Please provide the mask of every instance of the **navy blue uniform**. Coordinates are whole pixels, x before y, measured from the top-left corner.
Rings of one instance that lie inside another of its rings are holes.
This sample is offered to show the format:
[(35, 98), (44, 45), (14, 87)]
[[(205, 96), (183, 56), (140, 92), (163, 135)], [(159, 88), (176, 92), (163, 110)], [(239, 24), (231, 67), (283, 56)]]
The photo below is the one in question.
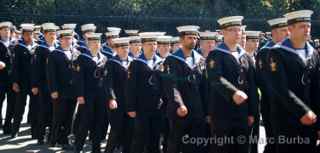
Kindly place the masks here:
[[(306, 43), (305, 48), (299, 50), (293, 48), (290, 39), (286, 39), (272, 48), (271, 47), (270, 55), (268, 59), (269, 64), (270, 80), (272, 87), (273, 100), (270, 104), (271, 126), (277, 141), (278, 138), (280, 143), (276, 143), (277, 153), (288, 152), (296, 153), (301, 152), (314, 152), (317, 136), (316, 131), (319, 131), (319, 119), (316, 125), (310, 126), (305, 126), (300, 122), (300, 118), (306, 114), (307, 112), (311, 110), (319, 116), (319, 110), (320, 106), (319, 99), (319, 68), (320, 60), (318, 52), (314, 50), (312, 46), (308, 43)], [(308, 139), (308, 143), (281, 143), (281, 137), (284, 137), (289, 140), (299, 137), (306, 139)]]
[[(250, 58), (241, 47), (236, 48), (239, 56), (235, 57), (224, 43), (221, 43), (210, 53), (207, 59), (207, 78), (209, 86), (208, 109), (208, 113), (211, 117), (212, 127), (212, 134), (218, 138), (223, 137), (231, 138), (232, 137), (236, 138), (239, 136), (246, 136), (246, 139), (249, 138), (248, 116), (252, 116), (255, 117), (258, 112), (258, 97), (255, 79), (254, 65)], [(212, 144), (212, 151), (224, 153), (232, 152), (247, 153), (249, 148), (247, 143), (243, 144), (235, 142), (222, 145), (215, 143)], [(233, 95), (237, 90), (241, 90), (247, 94), (248, 98), (242, 105), (238, 105), (233, 102)]]
[[(110, 59), (114, 57), (114, 51), (113, 53), (112, 48), (111, 48), (106, 44), (108, 43), (103, 43), (105, 44), (102, 44), (101, 52), (105, 57), (106, 55), (107, 59)], [(109, 120), (108, 113), (104, 114), (106, 115), (105, 118), (106, 118), (105, 123), (105, 127), (104, 138), (107, 134), (107, 133), (109, 125)], [(107, 112), (107, 108), (106, 106), (106, 110)]]
[(134, 129), (134, 135), (132, 143), (131, 152), (134, 153), (142, 153), (146, 147), (147, 151), (148, 152), (160, 153), (159, 147), (161, 115), (160, 106), (161, 108), (161, 87), (155, 69), (160, 61), (159, 57), (155, 55), (150, 62), (151, 62), (149, 67), (144, 54), (141, 54), (139, 58), (134, 60), (130, 65), (128, 74), (127, 103), (127, 112), (136, 112), (136, 115)]
[[(256, 74), (257, 86), (259, 89), (261, 94), (260, 99), (260, 109), (264, 126), (266, 131), (266, 135), (267, 139), (275, 137), (273, 135), (273, 134), (271, 126), (270, 115), (270, 104), (272, 101), (271, 97), (272, 98), (273, 96), (271, 92), (272, 91), (268, 74), (269, 65), (268, 58), (271, 47), (276, 44), (275, 43), (271, 41), (269, 41), (259, 50), (256, 57), (256, 61), (255, 66), (256, 64)], [(264, 153), (274, 153), (275, 151), (275, 144), (270, 143), (266, 143), (268, 144), (265, 146)]]
[(75, 60), (77, 59), (80, 54), (80, 52), (72, 48), (72, 57), (69, 59), (62, 48), (59, 47), (49, 54), (48, 59), (48, 66), (47, 70), (48, 76), (47, 74), (48, 80), (49, 90), (51, 94), (54, 92), (58, 92), (58, 98), (52, 100), (53, 109), (52, 126), (52, 136), (50, 141), (51, 145), (55, 145), (57, 142), (64, 145), (68, 143), (67, 137), (70, 133), (71, 128), (72, 114), (73, 114), (76, 102), (75, 85), (76, 84), (74, 76), (75, 71), (77, 68), (75, 64)]
[(86, 41), (78, 40), (76, 45), (75, 45), (77, 49), (78, 50), (82, 53), (86, 53), (90, 51), (89, 50), (86, 43), (84, 42)]
[[(171, 55), (168, 56), (164, 62), (163, 67), (162, 81), (164, 101), (166, 102), (167, 111), (167, 115), (169, 120), (170, 131), (168, 143), (168, 153), (189, 152), (203, 152), (203, 146), (199, 146), (190, 144), (184, 144), (182, 140), (184, 135), (188, 135), (191, 137), (205, 137), (205, 124), (203, 108), (203, 104), (201, 100), (200, 87), (203, 69), (205, 68), (204, 63), (205, 62), (202, 56), (194, 50), (192, 50), (191, 58), (192, 60), (187, 62), (187, 60), (182, 50), (183, 49), (179, 49)], [(187, 106), (188, 112), (187, 116), (183, 117), (179, 117), (177, 114), (177, 109), (183, 105)]]
[[(30, 96), (29, 107), (28, 121), (32, 124), (32, 116), (35, 111), (33, 106), (35, 106), (37, 101), (36, 96), (34, 96), (31, 92), (31, 81), (32, 73), (33, 69), (32, 64), (34, 61), (34, 54), (37, 44), (33, 43), (32, 45), (28, 46), (27, 47), (25, 43), (23, 40), (19, 40), (19, 43), (15, 46), (13, 50), (14, 52), (14, 59), (12, 76), (13, 82), (18, 84), (20, 88), (20, 92), (16, 94), (16, 102), (15, 109), (13, 126), (12, 133), (13, 137), (18, 132), (25, 109), (25, 108), (27, 97), (28, 94)], [(32, 137), (35, 138), (36, 134), (33, 127), (32, 132)]]
[[(116, 100), (118, 107), (114, 110), (108, 109), (108, 115), (110, 120), (111, 130), (106, 149), (106, 153), (113, 153), (116, 147), (122, 147), (124, 153), (130, 153), (130, 150), (129, 150), (132, 137), (132, 130), (133, 123), (133, 119), (128, 116), (126, 110), (126, 91), (128, 76), (128, 68), (133, 59), (129, 56), (127, 60), (122, 61), (119, 56), (115, 56), (109, 60), (106, 66), (108, 73), (106, 81), (110, 85), (108, 90), (111, 91), (112, 95), (108, 101), (112, 99)], [(108, 104), (107, 105), (109, 108)]]
[(43, 141), (45, 133), (45, 129), (46, 127), (51, 125), (52, 121), (52, 103), (48, 85), (47, 69), (48, 59), (49, 54), (58, 46), (55, 43), (53, 47), (49, 47), (45, 41), (43, 43), (38, 46), (35, 50), (35, 54), (33, 66), (34, 68), (32, 75), (31, 82), (31, 86), (35, 88), (38, 88), (39, 92), (38, 94), (39, 100), (38, 106), (37, 107), (39, 108), (36, 115), (38, 120), (37, 129), (39, 133), (38, 135), (38, 139), (40, 142)]
[[(0, 40), (0, 61), (4, 63), (5, 63), (6, 67), (4, 69), (0, 70), (0, 110), (2, 110), (2, 105), (5, 98), (7, 97), (7, 105), (5, 122), (3, 128), (4, 135), (5, 134), (10, 134), (11, 122), (13, 115), (13, 108), (15, 100), (14, 101), (13, 92), (11, 87), (12, 83), (12, 80), (10, 79), (12, 70), (13, 56), (13, 54), (10, 48), (10, 42), (6, 43)], [(1, 119), (0, 125), (0, 129), (2, 126), (2, 122), (3, 118), (1, 114), (0, 117), (0, 121)]]
[(79, 152), (81, 151), (83, 146), (89, 130), (91, 135), (92, 143), (92, 153), (100, 153), (100, 143), (102, 139), (104, 130), (104, 125), (106, 105), (107, 98), (109, 94), (104, 86), (104, 79), (108, 73), (105, 69), (105, 64), (107, 59), (102, 53), (98, 53), (95, 61), (94, 58), (90, 53), (82, 53), (78, 58), (76, 62), (76, 66), (75, 81), (77, 82), (76, 87), (76, 93), (77, 97), (84, 97), (85, 101), (85, 104), (79, 105), (79, 116), (78, 114), (79, 122), (79, 126), (76, 132), (76, 151)]
[(114, 53), (111, 47), (109, 47), (105, 42), (102, 46), (102, 51), (103, 49), (102, 53), (106, 55), (105, 56), (109, 57), (109, 55), (112, 55), (113, 57)]

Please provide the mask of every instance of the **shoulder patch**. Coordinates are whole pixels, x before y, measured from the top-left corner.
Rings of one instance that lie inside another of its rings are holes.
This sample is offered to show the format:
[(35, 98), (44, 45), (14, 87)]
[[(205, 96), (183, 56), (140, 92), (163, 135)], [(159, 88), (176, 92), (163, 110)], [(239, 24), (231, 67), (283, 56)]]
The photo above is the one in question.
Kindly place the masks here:
[(211, 69), (215, 67), (215, 62), (212, 58), (209, 62), (209, 68)]
[(272, 73), (273, 72), (277, 71), (277, 64), (272, 57), (270, 60), (270, 65)]

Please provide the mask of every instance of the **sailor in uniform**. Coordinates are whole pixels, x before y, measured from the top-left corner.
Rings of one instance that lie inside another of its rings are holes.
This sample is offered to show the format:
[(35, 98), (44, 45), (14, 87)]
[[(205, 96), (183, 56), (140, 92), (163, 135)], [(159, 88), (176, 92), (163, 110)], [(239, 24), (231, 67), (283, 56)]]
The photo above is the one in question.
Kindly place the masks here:
[(72, 116), (75, 108), (76, 102), (76, 95), (75, 91), (77, 82), (75, 81), (74, 72), (79, 69), (75, 62), (81, 53), (81, 52), (73, 48), (74, 30), (59, 30), (58, 33), (60, 40), (60, 46), (50, 53), (48, 57), (48, 63), (47, 74), (49, 90), (52, 101), (53, 110), (52, 123), (52, 133), (50, 143), (51, 146), (55, 146), (57, 143), (61, 145), (65, 148), (71, 148), (68, 145), (68, 136), (71, 130)]
[(196, 44), (199, 36), (199, 26), (190, 25), (186, 26), (181, 26), (176, 28), (180, 34), (180, 41), (181, 47), (166, 58), (163, 65), (161, 66), (162, 74), (162, 81), (164, 102), (166, 102), (167, 114), (169, 121), (170, 132), (168, 140), (168, 148), (167, 153), (177, 153), (181, 152), (185, 153), (190, 152), (204, 152), (205, 145), (193, 145), (195, 144), (186, 143), (190, 137), (205, 137), (205, 117), (203, 109), (203, 105), (199, 88), (202, 78), (202, 73), (205, 67), (205, 60), (198, 52), (194, 50)]
[[(240, 136), (247, 140), (251, 134), (250, 127), (252, 127), (254, 123), (256, 114), (258, 113), (258, 95), (255, 80), (254, 66), (253, 62), (250, 58), (240, 46), (239, 44), (242, 36), (242, 24), (243, 16), (231, 16), (229, 17), (220, 18), (218, 21), (224, 37), (224, 41), (217, 46), (209, 55), (206, 60), (207, 72), (207, 80), (209, 87), (209, 95), (207, 98), (208, 106), (207, 110), (211, 121), (211, 128), (212, 136), (218, 138), (232, 138), (234, 139)], [(221, 144), (216, 142), (211, 144), (211, 152), (230, 153), (230, 152), (237, 153), (247, 153), (249, 150), (249, 141), (242, 141), (244, 142), (234, 141), (232, 142), (228, 141)]]
[[(29, 109), (29, 114), (33, 113), (38, 110), (32, 110), (36, 104), (36, 100), (34, 96), (31, 91), (31, 80), (32, 68), (33, 70), (32, 64), (34, 61), (34, 57), (35, 49), (37, 46), (33, 38), (33, 34), (34, 26), (33, 24), (23, 23), (25, 24), (21, 24), (22, 32), (22, 39), (18, 41), (20, 42), (14, 47), (13, 51), (15, 56), (14, 57), (13, 70), (12, 74), (13, 80), (13, 84), (12, 86), (13, 90), (16, 94), (16, 98), (14, 118), (11, 134), (12, 137), (16, 137), (20, 126), (25, 109), (28, 94), (30, 96)], [(36, 138), (36, 131), (32, 127), (32, 138)], [(31, 117), (29, 121), (32, 125)]]
[[(270, 50), (275, 44), (280, 42), (285, 39), (288, 35), (289, 34), (287, 24), (287, 19), (285, 18), (276, 18), (268, 20), (268, 24), (269, 24), (272, 30), (271, 29), (272, 36), (272, 40), (269, 40), (257, 53), (255, 66), (256, 64), (256, 73), (257, 87), (259, 88), (260, 94), (260, 110), (264, 127), (266, 132), (266, 139), (270, 139), (274, 138), (273, 132), (272, 132), (270, 116), (271, 115), (270, 104), (272, 102), (271, 98), (273, 97), (272, 90), (270, 84), (270, 80), (267, 79), (269, 79), (268, 74), (269, 63), (267, 59), (269, 55)], [(271, 142), (267, 143), (265, 147), (264, 152), (265, 153), (274, 153), (275, 151), (275, 144)]]
[(111, 129), (106, 148), (105, 153), (113, 153), (116, 149), (120, 150), (124, 153), (130, 153), (130, 147), (132, 138), (133, 124), (133, 119), (129, 118), (128, 114), (126, 112), (126, 91), (128, 76), (128, 69), (133, 59), (128, 55), (129, 51), (129, 45), (130, 37), (123, 37), (121, 38), (117, 38), (113, 39), (114, 48), (117, 54), (117, 55), (110, 59), (107, 63), (106, 67), (108, 74), (105, 80), (107, 85), (105, 86), (107, 87), (106, 91), (111, 91), (111, 95), (107, 101), (106, 106), (108, 109), (108, 111)]
[[(270, 105), (271, 123), (276, 142), (276, 153), (289, 152), (295, 153), (306, 152), (314, 153), (315, 151), (317, 136), (317, 132), (319, 132), (319, 120), (316, 119), (319, 114), (319, 63), (320, 60), (318, 52), (308, 43), (310, 37), (311, 25), (311, 16), (314, 12), (310, 10), (300, 10), (285, 14), (287, 20), (290, 37), (275, 45), (271, 48), (268, 59), (270, 76), (268, 74), (272, 88), (273, 99)], [(304, 143), (286, 141), (282, 142), (284, 136), (288, 141), (299, 137), (309, 142), (302, 141)]]

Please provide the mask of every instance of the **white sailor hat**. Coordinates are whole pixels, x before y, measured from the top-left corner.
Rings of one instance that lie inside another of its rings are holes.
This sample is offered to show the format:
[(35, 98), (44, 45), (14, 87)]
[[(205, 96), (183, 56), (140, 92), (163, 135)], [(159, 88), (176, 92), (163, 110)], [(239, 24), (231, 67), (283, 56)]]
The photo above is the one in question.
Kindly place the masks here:
[(3, 28), (11, 28), (13, 26), (12, 22), (8, 21), (4, 21), (6, 22), (0, 22), (0, 29)]
[(172, 37), (171, 42), (172, 44), (179, 43), (180, 39), (179, 37)]
[(121, 28), (117, 27), (107, 27), (107, 30), (110, 32), (115, 31), (119, 31), (119, 34), (121, 32)]
[(161, 36), (163, 36), (164, 33), (162, 32), (141, 32), (143, 33), (139, 33), (139, 35), (141, 38), (142, 43), (147, 42), (156, 42), (158, 37)]
[(59, 28), (58, 26), (57, 26), (53, 23), (43, 23), (42, 26), (43, 31), (54, 32), (60, 29)]
[(66, 29), (58, 31), (58, 35), (61, 37), (69, 36), (73, 37), (74, 33), (75, 32), (71, 29)]
[(77, 24), (73, 23), (66, 23), (68, 24), (63, 24), (61, 27), (61, 28), (66, 30), (69, 29), (74, 30), (75, 29)]
[(195, 25), (187, 25), (183, 26), (180, 26), (176, 28), (178, 32), (182, 35), (198, 35), (199, 33), (199, 31), (200, 27)]
[(259, 39), (260, 37), (261, 31), (245, 31), (246, 37), (246, 39)]
[(130, 39), (129, 43), (130, 41), (130, 45), (132, 43), (141, 43), (141, 37), (137, 36), (131, 36), (129, 37)]
[(120, 38), (116, 38), (112, 39), (112, 40), (114, 47), (116, 47), (129, 46), (130, 38), (128, 37), (122, 37)]
[(218, 33), (217, 32), (205, 31), (206, 32), (201, 32), (199, 33), (201, 41), (202, 40), (216, 40), (216, 37)]
[(120, 31), (108, 31), (110, 32), (106, 32), (105, 34), (107, 38), (115, 38), (119, 37)]
[(216, 41), (220, 42), (223, 41), (223, 35), (219, 34), (216, 36)]
[(293, 24), (299, 22), (310, 22), (311, 20), (311, 16), (313, 13), (313, 11), (311, 10), (298, 10), (300, 11), (296, 11), (288, 13), (284, 15), (287, 19), (288, 25)]
[(245, 31), (247, 27), (247, 25), (242, 25), (241, 27), (242, 31)]
[(23, 23), (20, 25), (22, 32), (33, 32), (34, 30), (34, 24), (30, 23)]
[(222, 29), (232, 26), (241, 26), (242, 24), (242, 20), (245, 18), (242, 16), (228, 16), (230, 17), (225, 17), (221, 18), (216, 22), (218, 22), (221, 29)]
[(267, 21), (269, 25), (270, 25), (272, 29), (277, 28), (286, 27), (288, 25), (287, 22), (287, 18), (273, 18), (275, 19), (271, 19)]
[(36, 31), (40, 31), (41, 29), (41, 25), (34, 25), (34, 30)]
[(157, 38), (157, 42), (160, 44), (170, 44), (172, 39), (172, 36), (158, 36)]
[(140, 30), (125, 30), (125, 33), (129, 35), (130, 36), (138, 36), (139, 34), (138, 35), (139, 31)]
[(96, 28), (95, 24), (91, 23), (87, 24), (85, 24), (81, 26), (81, 31), (84, 32), (95, 32)]
[(34, 34), (38, 34), (38, 35), (42, 33), (38, 30), (36, 30), (35, 29)]
[(87, 35), (87, 37), (88, 41), (99, 40), (101, 40), (101, 35), (103, 34), (99, 33), (91, 33)]

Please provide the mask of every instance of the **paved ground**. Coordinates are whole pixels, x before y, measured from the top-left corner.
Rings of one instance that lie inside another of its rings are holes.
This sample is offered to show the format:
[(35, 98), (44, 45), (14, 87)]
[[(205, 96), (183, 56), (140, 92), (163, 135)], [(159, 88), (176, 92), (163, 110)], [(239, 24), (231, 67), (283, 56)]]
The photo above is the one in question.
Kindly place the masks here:
[[(6, 136), (2, 134), (2, 131), (0, 131), (0, 153), (71, 153), (71, 151), (64, 151), (60, 148), (56, 147), (57, 148), (51, 148), (46, 145), (40, 145), (42, 146), (37, 145), (37, 144), (36, 140), (31, 140), (30, 131), (30, 127), (26, 124), (26, 120), (28, 109), (26, 106), (26, 113), (25, 111), (22, 127), (20, 128), (20, 132), (18, 137), (14, 139), (11, 139), (10, 136)], [(260, 127), (260, 131), (262, 139), (263, 138), (265, 138), (265, 134), (264, 129), (263, 127)], [(261, 143), (260, 145), (259, 143), (259, 153), (262, 153), (264, 148), (265, 144)], [(85, 146), (86, 153), (89, 153), (90, 147), (91, 146), (87, 146), (86, 148)], [(3, 117), (5, 113), (5, 109), (3, 109), (2, 111)], [(5, 108), (6, 108), (6, 102), (4, 102), (3, 108)], [(103, 143), (102, 147), (104, 148), (105, 147), (105, 143)]]

